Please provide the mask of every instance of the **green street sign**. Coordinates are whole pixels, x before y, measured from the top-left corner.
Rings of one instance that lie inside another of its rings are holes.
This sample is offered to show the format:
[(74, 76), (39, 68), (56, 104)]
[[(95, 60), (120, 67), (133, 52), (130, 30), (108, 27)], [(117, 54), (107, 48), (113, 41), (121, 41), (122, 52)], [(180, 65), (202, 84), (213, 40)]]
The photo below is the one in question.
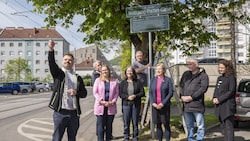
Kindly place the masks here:
[(154, 31), (158, 31), (169, 30), (169, 15), (163, 15), (159, 16), (151, 16), (139, 18), (134, 18), (130, 19), (130, 32), (132, 33), (149, 32)]
[(129, 7), (126, 8), (126, 17), (129, 18), (142, 17), (149, 16), (166, 15), (172, 13), (173, 13), (174, 10), (173, 5), (172, 3), (164, 3), (162, 4), (158, 4), (144, 5)]

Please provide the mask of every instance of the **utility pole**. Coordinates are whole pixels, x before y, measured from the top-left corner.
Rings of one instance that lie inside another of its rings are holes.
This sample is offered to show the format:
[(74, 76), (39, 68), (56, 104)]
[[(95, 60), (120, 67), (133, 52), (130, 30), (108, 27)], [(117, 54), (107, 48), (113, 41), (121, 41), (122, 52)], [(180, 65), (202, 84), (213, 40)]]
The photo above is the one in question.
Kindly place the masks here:
[(236, 71), (236, 56), (235, 58), (236, 54), (235, 55), (236, 50), (235, 37), (235, 20), (233, 20), (235, 19), (231, 20), (231, 47), (232, 45), (231, 50), (231, 60), (234, 68)]
[[(233, 66), (236, 72), (236, 58), (235, 56), (237, 55), (235, 54), (236, 52), (235, 36), (235, 18), (236, 12), (233, 6), (232, 12), (233, 16), (231, 20), (230, 19), (231, 25), (230, 23), (231, 27), (231, 59)], [(229, 1), (234, 3), (234, 1), (232, 0)]]

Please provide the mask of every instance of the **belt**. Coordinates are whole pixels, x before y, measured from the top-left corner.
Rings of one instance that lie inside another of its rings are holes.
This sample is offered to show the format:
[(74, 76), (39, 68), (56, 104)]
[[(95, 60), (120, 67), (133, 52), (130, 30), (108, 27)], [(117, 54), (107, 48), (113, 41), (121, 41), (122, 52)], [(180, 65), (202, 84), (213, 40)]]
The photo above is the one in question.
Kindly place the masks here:
[(78, 111), (75, 109), (71, 109), (73, 110), (67, 109), (60, 109), (60, 112), (68, 112), (69, 113)]

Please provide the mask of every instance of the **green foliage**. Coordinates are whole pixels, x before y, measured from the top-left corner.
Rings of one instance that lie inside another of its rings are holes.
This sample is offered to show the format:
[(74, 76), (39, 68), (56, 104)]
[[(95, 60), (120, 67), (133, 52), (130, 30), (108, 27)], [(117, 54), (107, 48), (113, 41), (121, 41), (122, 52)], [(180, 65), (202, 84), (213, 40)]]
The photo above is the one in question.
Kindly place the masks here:
[(51, 74), (49, 74), (41, 81), (44, 82), (52, 82), (52, 78)]
[(128, 42), (126, 42), (122, 44), (121, 47), (121, 57), (122, 59), (120, 64), (121, 66), (121, 70), (123, 76), (124, 73), (123, 72), (125, 71), (126, 67), (130, 66), (131, 64), (131, 56), (132, 52), (130, 43)]
[(214, 106), (212, 99), (206, 99), (205, 102), (205, 107), (209, 108), (213, 108)]
[(15, 81), (24, 80), (26, 75), (30, 73), (30, 71), (27, 61), (23, 59), (19, 58), (15, 59), (13, 59), (9, 60), (5, 66), (5, 68), (4, 69), (7, 75), (7, 80), (5, 81)]
[[(237, 21), (244, 24), (249, 23), (250, 19), (247, 15), (240, 11), (242, 6), (245, 2), (245, 0), (230, 1), (220, 0), (208, 0), (204, 1), (200, 0), (189, 1), (191, 0), (182, 1), (176, 0), (175, 1), (169, 0), (159, 0), (155, 1), (149, 0), (104, 0), (100, 1), (96, 0), (62, 0), (58, 1), (38, 0), (28, 0), (28, 2), (32, 2), (35, 7), (34, 12), (48, 14), (44, 21), (47, 22), (47, 27), (59, 24), (67, 28), (74, 24), (72, 20), (80, 15), (84, 15), (85, 20), (80, 25), (78, 31), (83, 32), (87, 35), (84, 39), (87, 43), (94, 43), (99, 41), (108, 40), (130, 41), (135, 46), (136, 50), (142, 50), (148, 56), (148, 33), (130, 33), (130, 23), (128, 18), (126, 18), (126, 7), (137, 5), (146, 5), (150, 4), (172, 2), (174, 6), (174, 13), (170, 15), (170, 30), (165, 31), (155, 32), (152, 34), (153, 42), (157, 42), (157, 46), (155, 46), (154, 51), (159, 50), (162, 48), (167, 48), (175, 51), (178, 47), (185, 55), (190, 55), (190, 53), (198, 51), (198, 48), (209, 44), (211, 39), (217, 39), (217, 36), (213, 33), (207, 32), (203, 22), (204, 19), (208, 19), (216, 21), (222, 17), (229, 17), (231, 21)], [(220, 13), (220, 16), (216, 15), (215, 11)], [(190, 41), (188, 43), (183, 41)]]
[(83, 75), (83, 79), (91, 79), (91, 75), (88, 74), (84, 76)]
[(122, 61), (122, 57), (121, 56), (117, 56), (119, 57), (116, 57), (109, 61), (109, 62), (112, 66), (115, 65), (120, 65), (121, 61)]
[(83, 81), (85, 85), (86, 86), (90, 86), (91, 84), (91, 75), (87, 75), (83, 76)]
[(91, 79), (83, 79), (83, 81), (85, 85), (86, 86), (90, 86), (91, 84)]

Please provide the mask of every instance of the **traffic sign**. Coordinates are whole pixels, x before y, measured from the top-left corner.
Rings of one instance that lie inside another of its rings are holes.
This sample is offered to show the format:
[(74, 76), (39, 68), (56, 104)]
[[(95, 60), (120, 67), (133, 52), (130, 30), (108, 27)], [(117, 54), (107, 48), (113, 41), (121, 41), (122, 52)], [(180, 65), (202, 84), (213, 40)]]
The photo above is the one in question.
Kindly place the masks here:
[(156, 31), (169, 30), (169, 15), (162, 15), (160, 16), (151, 16), (139, 18), (134, 18), (130, 19), (130, 32), (132, 33), (147, 32)]
[(129, 7), (126, 8), (126, 17), (129, 18), (140, 17), (149, 16), (166, 15), (172, 13), (173, 13), (174, 10), (173, 5), (172, 3), (164, 3), (162, 4), (158, 4), (144, 5)]

